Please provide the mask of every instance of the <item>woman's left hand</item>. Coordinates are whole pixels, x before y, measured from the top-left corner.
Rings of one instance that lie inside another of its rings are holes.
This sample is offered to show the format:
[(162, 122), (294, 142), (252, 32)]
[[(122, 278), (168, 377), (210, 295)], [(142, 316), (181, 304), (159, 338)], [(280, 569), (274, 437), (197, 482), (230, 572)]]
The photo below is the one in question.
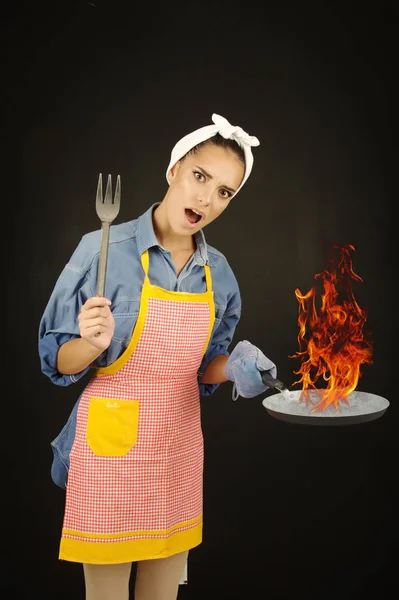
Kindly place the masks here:
[(262, 371), (268, 371), (274, 379), (277, 375), (277, 368), (275, 364), (262, 353), (260, 349), (255, 346), (248, 341), (245, 340), (238, 343), (230, 355), (225, 368), (226, 377), (235, 384), (238, 395), (247, 398), (252, 398), (264, 392), (267, 388), (262, 379), (261, 374)]

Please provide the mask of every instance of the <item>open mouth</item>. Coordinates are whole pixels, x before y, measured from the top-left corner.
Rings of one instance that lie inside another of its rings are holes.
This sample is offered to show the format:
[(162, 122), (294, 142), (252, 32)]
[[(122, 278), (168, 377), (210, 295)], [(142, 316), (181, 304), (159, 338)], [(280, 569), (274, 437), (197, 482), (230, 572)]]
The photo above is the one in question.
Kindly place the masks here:
[(191, 225), (194, 225), (198, 223), (202, 218), (202, 214), (192, 209), (188, 208), (185, 209), (185, 214), (188, 221)]

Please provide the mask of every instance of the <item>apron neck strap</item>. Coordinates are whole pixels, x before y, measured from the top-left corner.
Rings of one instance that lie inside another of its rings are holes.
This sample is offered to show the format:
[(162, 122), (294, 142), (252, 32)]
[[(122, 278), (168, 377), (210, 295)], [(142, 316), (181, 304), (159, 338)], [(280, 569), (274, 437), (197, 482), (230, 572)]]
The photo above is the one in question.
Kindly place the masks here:
[(211, 275), (210, 268), (208, 264), (205, 264), (204, 266), (206, 281), (206, 287), (207, 291), (212, 291), (212, 280)]
[(141, 256), (141, 261), (143, 269), (145, 273), (145, 278), (148, 279), (149, 263), (149, 253), (147, 249)]
[[(145, 276), (146, 279), (149, 280), (148, 274), (149, 270), (149, 253), (147, 249), (141, 256), (141, 261)], [(212, 280), (211, 275), (210, 268), (208, 264), (205, 264), (204, 266), (206, 282), (206, 287), (207, 291), (211, 291), (212, 289)]]

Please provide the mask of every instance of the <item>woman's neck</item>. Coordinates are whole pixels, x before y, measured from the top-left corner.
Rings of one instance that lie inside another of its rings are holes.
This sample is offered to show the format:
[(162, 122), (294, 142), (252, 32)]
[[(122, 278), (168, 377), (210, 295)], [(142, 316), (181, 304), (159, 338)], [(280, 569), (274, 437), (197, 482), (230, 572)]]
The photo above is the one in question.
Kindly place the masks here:
[(170, 228), (167, 217), (164, 203), (161, 203), (153, 212), (152, 217), (155, 235), (162, 246), (172, 252), (187, 252), (195, 250), (195, 242), (193, 236), (177, 236)]

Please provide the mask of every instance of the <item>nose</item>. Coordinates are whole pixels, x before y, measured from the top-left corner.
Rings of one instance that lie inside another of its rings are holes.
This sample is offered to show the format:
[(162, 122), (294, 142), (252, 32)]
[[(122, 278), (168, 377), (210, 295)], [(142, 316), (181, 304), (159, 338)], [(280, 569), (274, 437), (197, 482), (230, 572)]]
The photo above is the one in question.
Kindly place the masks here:
[(198, 199), (201, 206), (208, 207), (210, 203), (211, 199), (211, 194), (209, 193), (205, 193), (204, 191), (199, 195)]

